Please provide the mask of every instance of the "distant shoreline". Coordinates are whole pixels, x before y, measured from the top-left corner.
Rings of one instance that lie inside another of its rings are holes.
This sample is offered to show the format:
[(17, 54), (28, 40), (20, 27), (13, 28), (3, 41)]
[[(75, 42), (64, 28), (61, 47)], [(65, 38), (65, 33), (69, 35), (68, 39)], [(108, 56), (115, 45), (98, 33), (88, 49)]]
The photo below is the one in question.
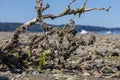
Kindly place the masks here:
[[(120, 33), (120, 27), (113, 28), (109, 28), (100, 26), (96, 26), (92, 25), (94, 26), (90, 25), (75, 25), (75, 29), (79, 32), (83, 29), (84, 30), (92, 32), (91, 31), (97, 32), (104, 31), (110, 31), (108, 30), (115, 31), (119, 31)], [(11, 32), (12, 30), (12, 32), (16, 30), (17, 28), (23, 24), (24, 23), (6, 23), (8, 22), (4, 23), (0, 22), (0, 31), (5, 31), (9, 32), (10, 31)], [(28, 30), (26, 31), (35, 32), (42, 32), (43, 31), (40, 26), (39, 24), (34, 24), (36, 25), (33, 25), (25, 30)], [(60, 28), (64, 27), (64, 24), (60, 25), (57, 25), (47, 24), (54, 27), (59, 27)]]
[[(112, 33), (106, 33), (110, 31), (88, 31), (89, 33), (87, 34), (91, 33), (102, 34), (120, 34), (120, 31), (112, 31)], [(32, 31), (34, 32), (30, 31), (28, 31), (24, 33), (42, 33), (44, 32)], [(9, 33), (14, 33), (14, 31), (0, 31), (1, 32), (6, 33), (4, 32)], [(77, 33), (80, 34), (80, 32)]]

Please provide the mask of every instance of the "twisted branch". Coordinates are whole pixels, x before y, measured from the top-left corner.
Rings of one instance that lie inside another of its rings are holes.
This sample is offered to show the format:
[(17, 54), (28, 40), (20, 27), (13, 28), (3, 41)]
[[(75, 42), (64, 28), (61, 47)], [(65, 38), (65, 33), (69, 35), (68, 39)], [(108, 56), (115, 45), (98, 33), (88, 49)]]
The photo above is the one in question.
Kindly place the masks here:
[(43, 11), (47, 9), (49, 6), (47, 3), (45, 8), (44, 6), (43, 8), (42, 4), (43, 0), (38, 0), (37, 3), (36, 9), (37, 11), (37, 15), (38, 21), (40, 24), (40, 25), (44, 31), (47, 31), (51, 29), (43, 20), (43, 14), (42, 16)]
[(78, 13), (79, 13), (80, 16), (82, 13), (94, 10), (98, 10), (109, 11), (109, 9), (112, 7), (106, 8), (86, 8), (86, 3), (87, 5), (88, 0), (86, 0), (83, 4), (83, 6), (76, 9), (71, 9), (70, 6), (72, 3), (76, 1), (77, 0), (73, 0), (73, 1), (69, 3), (67, 7), (63, 12), (56, 15), (50, 14), (43, 15), (43, 19), (45, 19), (49, 18), (54, 19), (68, 15), (74, 14), (74, 15)]
[(5, 51), (14, 47), (16, 47), (18, 42), (19, 36), (21, 33), (25, 32), (25, 29), (29, 27), (37, 22), (37, 18), (35, 18), (25, 23), (18, 28), (16, 30), (13, 36), (9, 41), (9, 43), (8, 43), (4, 46), (2, 47), (1, 51)]
[(48, 31), (52, 29), (42, 20), (47, 19), (49, 19), (47, 18), (53, 19), (61, 17), (68, 15), (74, 14), (74, 15), (78, 13), (80, 15), (85, 12), (92, 11), (93, 10), (97, 10), (110, 11), (108, 10), (112, 7), (106, 8), (86, 8), (86, 3), (87, 5), (88, 0), (84, 0), (86, 1), (84, 2), (82, 7), (76, 9), (72, 9), (70, 8), (71, 4), (75, 2), (77, 0), (71, 0), (73, 1), (69, 3), (67, 7), (63, 12), (56, 15), (50, 14), (43, 15), (43, 13), (42, 15), (43, 11), (47, 9), (48, 7), (49, 9), (49, 4), (45, 4), (47, 5), (44, 7), (43, 6), (43, 0), (36, 0), (37, 6), (35, 7), (37, 12), (37, 17), (27, 22), (22, 25), (17, 29), (16, 30), (12, 38), (9, 42), (9, 43), (4, 46), (3, 45), (2, 51), (4, 51), (14, 47), (17, 46), (18, 42), (19, 42), (18, 39), (20, 34), (26, 31), (25, 30), (25, 29), (34, 24), (37, 22), (39, 22), (41, 27), (42, 27), (44, 31)]
[(107, 11), (108, 12), (111, 7), (111, 6), (107, 8), (89, 8), (84, 11), (86, 12), (94, 10), (100, 10)]
[(48, 3), (45, 5), (46, 6), (42, 8), (42, 11), (44, 11), (50, 7)]

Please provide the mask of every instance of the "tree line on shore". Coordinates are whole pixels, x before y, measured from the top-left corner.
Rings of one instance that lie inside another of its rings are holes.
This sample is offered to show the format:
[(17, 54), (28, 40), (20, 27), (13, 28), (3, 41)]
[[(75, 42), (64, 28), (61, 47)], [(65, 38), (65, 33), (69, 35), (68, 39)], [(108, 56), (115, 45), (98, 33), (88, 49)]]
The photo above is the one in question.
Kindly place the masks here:
[[(106, 31), (110, 30), (115, 31), (120, 31), (120, 28), (109, 28), (97, 26), (85, 25), (75, 25), (76, 30), (79, 32), (83, 29), (89, 31)], [(0, 31), (11, 31), (9, 32), (14, 31), (19, 27), (19, 26), (23, 24), (24, 23), (6, 23), (8, 22), (4, 23), (0, 22)], [(43, 31), (41, 27), (38, 27), (41, 25), (38, 24), (34, 24), (36, 25), (33, 25), (30, 27), (25, 30), (27, 30), (31, 32), (42, 32)], [(64, 27), (64, 24), (58, 25), (54, 25), (50, 24), (51, 26), (56, 27), (62, 27), (60, 28)]]

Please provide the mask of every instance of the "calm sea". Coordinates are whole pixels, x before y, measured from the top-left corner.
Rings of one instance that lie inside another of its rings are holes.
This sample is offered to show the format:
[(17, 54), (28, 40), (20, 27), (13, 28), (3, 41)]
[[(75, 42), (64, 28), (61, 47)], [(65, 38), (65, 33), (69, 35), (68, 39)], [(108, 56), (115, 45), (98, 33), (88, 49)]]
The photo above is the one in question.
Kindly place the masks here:
[[(103, 34), (109, 34), (109, 31), (99, 31), (96, 33)], [(120, 31), (112, 31), (111, 35), (112, 34), (120, 34)]]

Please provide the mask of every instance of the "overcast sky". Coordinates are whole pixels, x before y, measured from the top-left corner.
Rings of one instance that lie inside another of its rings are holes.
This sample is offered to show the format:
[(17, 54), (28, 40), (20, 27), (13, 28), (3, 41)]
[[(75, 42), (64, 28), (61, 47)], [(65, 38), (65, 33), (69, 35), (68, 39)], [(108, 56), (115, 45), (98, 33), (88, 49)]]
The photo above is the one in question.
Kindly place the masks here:
[[(112, 7), (109, 12), (101, 11), (94, 11), (88, 12), (82, 15), (79, 19), (77, 15), (75, 16), (72, 15), (60, 18), (53, 20), (49, 20), (51, 19), (46, 20), (47, 23), (52, 24), (64, 24), (69, 23), (69, 21), (71, 18), (75, 20), (76, 24), (88, 25), (92, 25), (106, 27), (120, 27), (120, 0), (89, 0), (87, 4), (88, 9), (89, 8), (97, 7), (107, 7), (112, 6)], [(36, 15), (35, 4), (36, 6), (35, 0), (0, 0), (0, 22), (25, 22), (35, 17)], [(44, 4), (48, 2), (50, 4), (50, 8), (45, 11), (44, 14), (49, 13), (56, 14), (61, 12), (64, 11), (67, 5), (71, 0), (43, 0), (44, 2)], [(80, 7), (85, 0), (76, 0), (77, 1), (70, 6), (74, 9)]]

